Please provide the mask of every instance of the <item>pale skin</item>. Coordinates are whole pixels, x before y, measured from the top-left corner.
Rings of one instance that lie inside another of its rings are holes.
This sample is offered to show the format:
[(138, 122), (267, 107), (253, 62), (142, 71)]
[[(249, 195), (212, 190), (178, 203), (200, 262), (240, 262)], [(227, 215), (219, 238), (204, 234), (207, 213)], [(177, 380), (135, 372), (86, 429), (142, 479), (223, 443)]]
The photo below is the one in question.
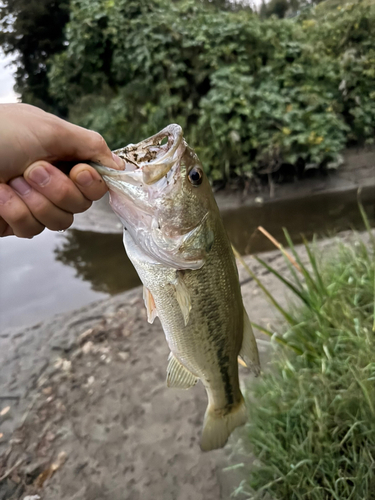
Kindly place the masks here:
[[(55, 231), (67, 229), (73, 223), (73, 215), (87, 210), (94, 200), (100, 199), (105, 193), (107, 189), (100, 175), (84, 161), (94, 161), (111, 168), (124, 169), (123, 160), (112, 154), (103, 138), (96, 132), (79, 127), (33, 106), (22, 104), (1, 104), (0, 111), (0, 237), (14, 235), (23, 238), (31, 238), (47, 228)], [(68, 176), (55, 166), (64, 161), (75, 163)]]

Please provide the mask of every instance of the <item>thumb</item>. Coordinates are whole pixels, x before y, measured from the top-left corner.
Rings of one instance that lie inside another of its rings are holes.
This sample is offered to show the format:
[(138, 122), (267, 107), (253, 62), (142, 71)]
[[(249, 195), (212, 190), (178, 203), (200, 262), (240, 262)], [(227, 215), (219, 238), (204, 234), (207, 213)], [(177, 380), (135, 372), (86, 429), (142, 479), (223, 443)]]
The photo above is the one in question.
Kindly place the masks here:
[(103, 137), (97, 132), (75, 125), (68, 123), (69, 135), (71, 135), (70, 144), (75, 144), (74, 159), (76, 160), (96, 162), (108, 167), (119, 170), (124, 169), (125, 165), (124, 161), (118, 156), (111, 152)]

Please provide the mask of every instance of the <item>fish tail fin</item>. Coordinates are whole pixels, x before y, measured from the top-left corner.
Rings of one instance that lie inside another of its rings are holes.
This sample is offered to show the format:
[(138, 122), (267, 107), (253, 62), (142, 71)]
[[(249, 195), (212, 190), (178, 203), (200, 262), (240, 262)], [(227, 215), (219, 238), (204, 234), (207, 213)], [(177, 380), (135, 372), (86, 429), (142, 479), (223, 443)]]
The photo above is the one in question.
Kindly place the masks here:
[(246, 424), (247, 416), (245, 403), (241, 394), (241, 400), (238, 405), (232, 408), (230, 412), (225, 415), (220, 415), (216, 413), (213, 407), (209, 405), (205, 415), (201, 440), (200, 444), (202, 451), (208, 451), (223, 447), (226, 443), (230, 435), (236, 427)]

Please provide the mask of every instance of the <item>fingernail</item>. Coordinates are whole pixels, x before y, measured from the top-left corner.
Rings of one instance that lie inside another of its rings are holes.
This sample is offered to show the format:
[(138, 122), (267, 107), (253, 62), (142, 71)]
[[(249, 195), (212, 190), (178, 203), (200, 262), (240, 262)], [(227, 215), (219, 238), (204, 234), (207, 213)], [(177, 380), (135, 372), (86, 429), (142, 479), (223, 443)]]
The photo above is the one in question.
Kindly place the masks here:
[(112, 152), (112, 157), (115, 162), (119, 167), (124, 168), (124, 160), (120, 158), (120, 157), (113, 153)]
[(11, 197), (11, 194), (8, 189), (2, 189), (0, 186), (0, 205), (3, 205), (9, 201)]
[(76, 177), (76, 181), (80, 186), (84, 187), (88, 187), (92, 184), (94, 180), (90, 172), (86, 170), (82, 170), (84, 171), (79, 172), (77, 176)]
[(50, 176), (46, 169), (41, 166), (35, 166), (30, 172), (28, 176), (28, 178), (40, 186), (43, 187), (49, 182), (50, 178)]
[(9, 183), (12, 188), (18, 193), (23, 196), (28, 194), (31, 190), (31, 188), (27, 182), (21, 177), (19, 177), (14, 179)]

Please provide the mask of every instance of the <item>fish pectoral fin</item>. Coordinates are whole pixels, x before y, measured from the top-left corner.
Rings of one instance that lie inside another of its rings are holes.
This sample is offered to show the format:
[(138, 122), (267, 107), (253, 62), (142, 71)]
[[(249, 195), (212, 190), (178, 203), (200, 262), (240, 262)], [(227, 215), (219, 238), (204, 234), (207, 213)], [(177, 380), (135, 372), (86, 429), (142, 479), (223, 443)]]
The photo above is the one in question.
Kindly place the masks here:
[(153, 296), (152, 295), (148, 288), (144, 286), (143, 289), (143, 297), (145, 305), (147, 312), (147, 318), (148, 322), (152, 324), (154, 320), (158, 315), (156, 307)]
[(168, 366), (167, 369), (167, 386), (174, 388), (188, 389), (196, 384), (199, 379), (194, 375), (179, 362), (172, 353), (170, 353)]
[(176, 299), (180, 307), (183, 317), (185, 326), (188, 324), (191, 307), (191, 303), (190, 294), (184, 282), (182, 277), (181, 272), (177, 271), (176, 274), (176, 280), (171, 284), (174, 286), (176, 293)]
[(240, 356), (246, 364), (247, 367), (251, 369), (256, 376), (260, 374), (260, 364), (258, 350), (256, 341), (249, 318), (244, 307), (243, 311), (244, 317), (243, 325), (244, 324), (243, 336), (243, 340), (241, 349), (239, 354)]

